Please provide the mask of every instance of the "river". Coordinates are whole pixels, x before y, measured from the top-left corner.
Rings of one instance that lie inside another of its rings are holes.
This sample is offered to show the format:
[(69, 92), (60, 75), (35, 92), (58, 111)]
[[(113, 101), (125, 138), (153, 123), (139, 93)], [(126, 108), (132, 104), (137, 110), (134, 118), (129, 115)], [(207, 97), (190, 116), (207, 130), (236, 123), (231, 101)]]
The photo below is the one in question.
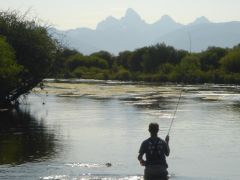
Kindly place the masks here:
[[(240, 88), (236, 86), (216, 85), (171, 85), (126, 83), (114, 81), (64, 81), (56, 82), (48, 79), (44, 90), (36, 89), (27, 96), (21, 98), (19, 109), (1, 112), (0, 131), (0, 179), (14, 180), (19, 179), (29, 180), (34, 179), (65, 179), (70, 180), (81, 179), (106, 180), (110, 179), (135, 180), (142, 178), (144, 168), (140, 166), (137, 160), (138, 151), (142, 141), (149, 137), (148, 126), (149, 122), (158, 122), (160, 126), (159, 136), (165, 139), (181, 92), (183, 92), (170, 134), (170, 141), (171, 155), (167, 158), (171, 179), (182, 180), (240, 180), (240, 174), (240, 142)], [(106, 163), (112, 163), (109, 168)]]

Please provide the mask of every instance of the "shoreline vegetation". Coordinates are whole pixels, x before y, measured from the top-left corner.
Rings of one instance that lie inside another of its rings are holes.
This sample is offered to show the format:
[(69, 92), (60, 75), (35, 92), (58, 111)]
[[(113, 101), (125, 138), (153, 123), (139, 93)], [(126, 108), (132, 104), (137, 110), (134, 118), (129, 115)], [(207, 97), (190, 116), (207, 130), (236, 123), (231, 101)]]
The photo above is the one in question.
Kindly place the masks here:
[(88, 55), (84, 55), (76, 50), (64, 47), (57, 42), (48, 31), (49, 27), (40, 24), (35, 20), (28, 20), (25, 15), (21, 15), (13, 10), (6, 12), (0, 12), (0, 104), (0, 108), (4, 108), (17, 105), (19, 97), (28, 93), (35, 87), (40, 84), (42, 88), (42, 82), (45, 78), (62, 79), (69, 79), (73, 78), (80, 79), (113, 80), (138, 82), (171, 83), (198, 84), (208, 83), (227, 84), (240, 84), (240, 44), (232, 48), (210, 47), (204, 51), (196, 53), (176, 49), (163, 43), (137, 49), (133, 51), (126, 51), (120, 52), (117, 56), (105, 51), (101, 51)]
[(108, 52), (104, 51), (97, 52), (90, 55), (84, 55), (75, 50), (65, 49), (63, 50), (62, 54), (54, 66), (54, 70), (48, 78), (53, 78), (68, 79), (72, 78), (85, 79), (110, 80), (131, 81), (159, 82), (164, 83), (168, 82), (171, 83), (180, 83), (199, 84), (206, 83), (229, 84), (240, 84), (240, 45), (230, 48), (210, 47), (206, 50), (198, 53), (192, 53), (182, 50), (178, 50), (173, 47), (162, 44), (157, 44), (152, 46), (140, 48), (133, 51), (128, 51), (120, 52), (116, 57)]

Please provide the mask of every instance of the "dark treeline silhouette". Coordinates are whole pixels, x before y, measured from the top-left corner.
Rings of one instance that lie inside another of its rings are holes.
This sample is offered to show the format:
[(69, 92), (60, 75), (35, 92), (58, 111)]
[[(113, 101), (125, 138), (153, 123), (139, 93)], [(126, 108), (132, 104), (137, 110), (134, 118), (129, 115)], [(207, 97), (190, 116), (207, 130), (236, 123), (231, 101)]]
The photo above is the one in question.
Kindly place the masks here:
[(64, 49), (58, 60), (55, 61), (54, 70), (51, 76), (55, 78), (74, 78), (114, 80), (125, 80), (140, 81), (159, 82), (190, 83), (215, 83), (238, 84), (240, 83), (240, 45), (231, 48), (209, 47), (208, 49), (199, 53), (192, 53), (182, 50), (178, 50), (170, 46), (163, 44), (158, 44), (156, 45), (137, 49), (134, 51), (124, 51), (115, 56), (105, 51), (97, 52), (87, 56), (82, 54), (75, 50), (68, 49)]

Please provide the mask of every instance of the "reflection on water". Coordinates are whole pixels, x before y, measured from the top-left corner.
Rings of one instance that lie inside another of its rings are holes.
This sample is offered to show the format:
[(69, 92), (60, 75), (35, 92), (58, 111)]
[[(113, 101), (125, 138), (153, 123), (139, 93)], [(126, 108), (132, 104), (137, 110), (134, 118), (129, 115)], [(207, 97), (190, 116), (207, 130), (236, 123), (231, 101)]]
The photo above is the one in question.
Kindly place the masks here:
[[(149, 136), (147, 127), (150, 122), (160, 122), (160, 136), (164, 137), (168, 130), (180, 93), (183, 92), (182, 96), (170, 136), (171, 155), (168, 160), (171, 179), (182, 180), (228, 180), (240, 180), (239, 170), (240, 162), (240, 142), (240, 91), (238, 87), (213, 85), (199, 86), (156, 85), (98, 81), (89, 83), (79, 83), (62, 81), (66, 83), (48, 83), (44, 92), (36, 90), (28, 96), (27, 105), (21, 105), (20, 110), (1, 113), (0, 132), (0, 179), (19, 179), (30, 180), (34, 179), (101, 180), (110, 180), (114, 179), (133, 180), (142, 179), (143, 170), (136, 159), (140, 143)], [(45, 105), (41, 105), (44, 98)], [(110, 162), (112, 166), (105, 166)], [(16, 164), (10, 167), (9, 164)], [(24, 109), (28, 109), (27, 113)]]
[(0, 164), (10, 164), (12, 165), (17, 164), (21, 164), (27, 162), (40, 161), (51, 158), (55, 153), (55, 138), (54, 133), (49, 133), (46, 128), (42, 122), (38, 120), (28, 112), (18, 109), (19, 110), (6, 111), (0, 113), (1, 120), (0, 121)]

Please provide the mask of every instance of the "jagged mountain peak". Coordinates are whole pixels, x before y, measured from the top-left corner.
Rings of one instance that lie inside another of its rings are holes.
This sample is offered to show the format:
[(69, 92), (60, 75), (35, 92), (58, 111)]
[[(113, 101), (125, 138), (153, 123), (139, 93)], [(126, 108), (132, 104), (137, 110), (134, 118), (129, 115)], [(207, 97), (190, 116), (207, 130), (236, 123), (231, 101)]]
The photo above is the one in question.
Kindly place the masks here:
[(133, 9), (131, 8), (129, 8), (126, 10), (125, 17), (140, 17), (138, 13)]
[(144, 20), (142, 20), (140, 16), (134, 9), (130, 8), (129, 7), (126, 11), (125, 15), (120, 19), (116, 19), (115, 17), (111, 16), (109, 16), (104, 20), (99, 23), (98, 24), (96, 29), (99, 30), (105, 30), (111, 28), (111, 29), (113, 28), (117, 29), (118, 28), (122, 28), (124, 26), (126, 29), (126, 25), (129, 26), (141, 26), (145, 24)]
[(193, 24), (195, 25), (197, 24), (201, 24), (210, 23), (210, 21), (204, 16), (202, 16), (197, 18), (196, 18), (194, 22), (190, 23), (190, 24), (194, 25)]
[(109, 21), (117, 21), (117, 19), (116, 18), (112, 16), (109, 16), (104, 20)]
[(124, 18), (123, 16), (121, 20), (124, 21), (142, 21), (142, 20), (140, 16), (134, 9), (130, 8), (129, 7), (126, 11)]
[(98, 30), (102, 30), (116, 26), (118, 24), (119, 20), (112, 16), (108, 16), (107, 18), (99, 23), (98, 24), (96, 29)]
[(156, 29), (154, 30), (162, 33), (162, 36), (163, 34), (168, 33), (175, 30), (180, 28), (184, 26), (183, 25), (176, 22), (168, 15), (163, 15), (158, 21), (153, 24), (153, 27)]
[(173, 19), (173, 18), (168, 15), (164, 15), (160, 18), (162, 19), (160, 19), (156, 22), (153, 24), (159, 26), (159, 25), (162, 26), (166, 26), (171, 25), (169, 26), (175, 25), (179, 26), (182, 25), (178, 23), (174, 20)]
[(163, 15), (159, 21), (162, 22), (176, 22), (168, 15)]

